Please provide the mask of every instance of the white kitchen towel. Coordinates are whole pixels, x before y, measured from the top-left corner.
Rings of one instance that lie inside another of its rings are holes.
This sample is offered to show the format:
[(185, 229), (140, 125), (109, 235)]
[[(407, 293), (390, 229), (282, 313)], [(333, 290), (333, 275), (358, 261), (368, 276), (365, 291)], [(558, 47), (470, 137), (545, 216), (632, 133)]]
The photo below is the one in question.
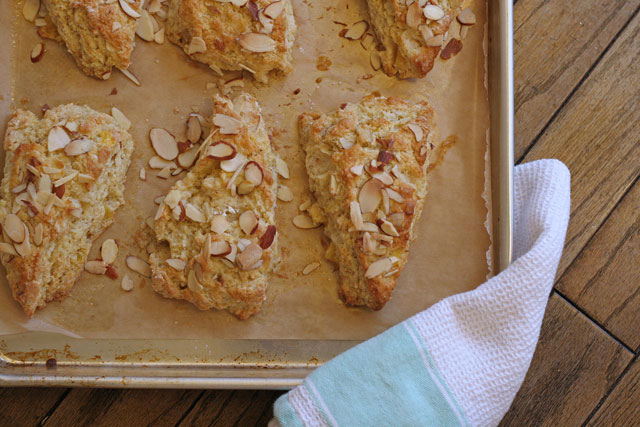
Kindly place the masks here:
[(490, 426), (497, 425), (508, 409), (524, 379), (536, 346), (544, 313), (564, 244), (570, 209), (570, 175), (568, 169), (558, 160), (541, 160), (516, 167), (514, 175), (514, 241), (513, 262), (507, 269), (472, 291), (449, 297), (383, 333), (347, 351), (316, 370), (299, 386), (279, 398), (273, 407), (276, 419), (281, 426), (372, 426), (457, 425)]

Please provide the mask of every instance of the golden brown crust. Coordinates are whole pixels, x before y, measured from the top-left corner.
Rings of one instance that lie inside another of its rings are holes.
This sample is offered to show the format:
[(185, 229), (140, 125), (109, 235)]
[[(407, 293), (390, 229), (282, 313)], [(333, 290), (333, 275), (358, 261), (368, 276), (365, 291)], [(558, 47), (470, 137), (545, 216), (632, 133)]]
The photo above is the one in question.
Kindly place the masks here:
[[(244, 93), (232, 102), (225, 98), (216, 97), (214, 101), (214, 116), (223, 115), (239, 120), (242, 124), (238, 133), (221, 135), (221, 130), (214, 121), (211, 134), (203, 144), (200, 157), (185, 178), (175, 184), (165, 198), (155, 222), (156, 237), (161, 244), (150, 257), (153, 288), (166, 298), (184, 299), (203, 309), (225, 309), (242, 320), (259, 312), (266, 295), (266, 274), (271, 271), (278, 259), (277, 234), (269, 245), (263, 243), (269, 227), (275, 231), (275, 213), (277, 178), (275, 172), (275, 157), (256, 99)], [(234, 159), (243, 159), (236, 171), (222, 171), (220, 160), (208, 156), (209, 148), (220, 142), (230, 144), (237, 152)], [(244, 173), (249, 162), (256, 162), (263, 170), (263, 180), (247, 194), (239, 195), (237, 190), (246, 180)], [(250, 244), (263, 244), (259, 264), (253, 268), (241, 268), (240, 258), (244, 247)], [(239, 215), (251, 210), (259, 220), (255, 230), (248, 234), (239, 227)], [(212, 243), (227, 241), (232, 252), (223, 256), (209, 256), (208, 241)], [(200, 223), (182, 214), (188, 204), (195, 206), (204, 216)], [(169, 258), (185, 261), (186, 268), (179, 270), (167, 264)], [(222, 217), (227, 225), (224, 231), (214, 230), (212, 223)], [(188, 277), (195, 271), (196, 282)]]
[[(51, 301), (58, 300), (67, 295), (84, 266), (92, 241), (113, 222), (116, 209), (123, 203), (124, 180), (133, 147), (132, 137), (110, 116), (94, 111), (87, 107), (68, 104), (48, 110), (41, 121), (30, 111), (19, 110), (14, 113), (8, 125), (4, 141), (6, 153), (5, 174), (1, 187), (0, 218), (3, 228), (1, 259), (7, 270), (7, 277), (14, 297), (23, 307), (26, 314), (30, 316)], [(48, 136), (55, 127), (70, 136), (70, 140), (89, 139), (92, 145), (87, 153), (69, 156), (64, 149), (49, 151)], [(15, 214), (28, 229), (29, 251), (16, 255), (17, 245), (8, 235), (6, 220), (9, 214)], [(57, 180), (79, 173), (63, 185), (57, 185)]]
[[(339, 265), (340, 275), (339, 295), (348, 305), (366, 305), (376, 310), (381, 309), (389, 299), (407, 259), (409, 243), (414, 239), (413, 227), (420, 215), (427, 189), (426, 169), (428, 164), (428, 157), (437, 134), (434, 109), (425, 101), (411, 105), (399, 99), (370, 95), (357, 104), (346, 104), (343, 108), (328, 114), (307, 113), (300, 116), (299, 127), (311, 188), (324, 215), (313, 218), (317, 222), (325, 221), (325, 233), (331, 242), (326, 254), (327, 258)], [(373, 187), (378, 200), (374, 207), (367, 208), (362, 199), (364, 186)], [(351, 209), (355, 202), (362, 219), (363, 226), (356, 226)], [(389, 265), (381, 273), (366, 277), (376, 269), (371, 265), (385, 259), (376, 265)], [(423, 134), (419, 141), (410, 126), (417, 126)], [(384, 221), (393, 222), (393, 230)], [(383, 193), (393, 196), (388, 199)]]
[[(136, 20), (125, 13), (121, 8), (118, 1), (107, 3), (96, 0), (44, 0), (48, 10), (50, 19), (55, 25), (58, 34), (75, 60), (79, 68), (87, 75), (103, 79), (108, 78), (113, 66), (124, 69), (129, 68), (131, 55), (133, 49), (136, 26)], [(50, 38), (56, 37), (48, 26), (39, 30), (42, 36)], [(131, 8), (139, 11), (141, 0), (136, 0), (131, 3)]]
[[(166, 34), (169, 40), (181, 47), (192, 58), (208, 65), (220, 75), (222, 70), (251, 70), (256, 80), (266, 83), (271, 72), (277, 71), (287, 75), (292, 69), (292, 49), (296, 31), (296, 27), (290, 0), (281, 0), (284, 4), (284, 9), (273, 21), (273, 30), (267, 34), (275, 43), (275, 50), (266, 52), (251, 52), (240, 45), (237, 37), (247, 33), (259, 33), (266, 28), (252, 13), (249, 4), (239, 7), (231, 3), (225, 3), (212, 0), (171, 0), (167, 19)], [(190, 53), (190, 46), (194, 37), (200, 37), (204, 42), (207, 49), (203, 52)], [(250, 3), (255, 4), (256, 14), (275, 1), (271, 0), (257, 0)]]
[(404, 0), (367, 0), (371, 18), (371, 22), (378, 39), (385, 49), (380, 52), (384, 72), (389, 75), (396, 75), (400, 78), (424, 78), (433, 67), (435, 60), (440, 52), (442, 46), (429, 46), (425, 39), (433, 36), (444, 35), (455, 17), (461, 2), (457, 0), (439, 0), (431, 2), (424, 2), (428, 5), (438, 5), (445, 13), (444, 17), (437, 21), (428, 20), (420, 13), (420, 24), (412, 27), (407, 24), (408, 3)]

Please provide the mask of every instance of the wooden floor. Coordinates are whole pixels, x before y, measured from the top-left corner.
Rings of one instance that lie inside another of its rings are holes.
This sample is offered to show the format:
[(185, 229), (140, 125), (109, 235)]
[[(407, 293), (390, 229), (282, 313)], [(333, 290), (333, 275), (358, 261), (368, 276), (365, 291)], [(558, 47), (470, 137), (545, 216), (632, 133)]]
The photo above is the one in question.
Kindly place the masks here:
[[(515, 11), (516, 163), (522, 163), (543, 158), (560, 158), (572, 172), (572, 213), (565, 249), (541, 333), (540, 341), (526, 380), (502, 424), (506, 426), (541, 425), (565, 426), (582, 425), (640, 425), (640, 188), (640, 0), (567, 1), (563, 0), (516, 0)], [(7, 425), (165, 425), (266, 425), (272, 414), (272, 402), (282, 393), (257, 391), (105, 390), (75, 389), (1, 389), (0, 394), (0, 425)]]

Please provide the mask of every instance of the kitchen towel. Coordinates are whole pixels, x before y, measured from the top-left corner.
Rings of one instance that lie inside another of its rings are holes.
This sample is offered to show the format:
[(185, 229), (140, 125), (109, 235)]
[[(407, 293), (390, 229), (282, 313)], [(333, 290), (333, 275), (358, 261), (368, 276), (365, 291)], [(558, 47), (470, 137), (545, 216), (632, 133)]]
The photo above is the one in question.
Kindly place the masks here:
[(514, 170), (513, 262), (507, 269), (472, 291), (449, 297), (375, 337), (362, 343), (333, 359), (310, 374), (300, 386), (281, 396), (275, 403), (273, 424), (284, 426), (446, 426), (453, 425), (490, 426), (497, 425), (510, 406), (526, 375), (537, 343), (546, 306), (563, 248), (570, 211), (570, 174), (565, 165), (556, 160), (542, 160), (518, 166)]

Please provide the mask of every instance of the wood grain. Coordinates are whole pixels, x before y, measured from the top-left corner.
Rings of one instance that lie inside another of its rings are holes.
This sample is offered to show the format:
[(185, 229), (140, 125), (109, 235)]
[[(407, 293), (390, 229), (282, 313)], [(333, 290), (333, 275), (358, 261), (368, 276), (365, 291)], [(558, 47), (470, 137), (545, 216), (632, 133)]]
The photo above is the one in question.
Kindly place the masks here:
[(543, 325), (539, 343), (526, 378), (511, 407), (502, 422), (501, 426), (559, 426), (580, 425), (592, 411), (632, 359), (633, 354), (616, 342), (558, 295), (554, 293), (550, 299)]
[(572, 264), (558, 282), (557, 287), (565, 296), (587, 313), (598, 323), (630, 347), (634, 349), (640, 347), (640, 285), (640, 182), (637, 181), (615, 210)]
[(187, 411), (191, 404), (203, 391), (193, 390), (150, 390), (72, 389), (48, 420), (47, 425), (58, 426), (73, 426), (80, 425), (103, 426), (122, 426), (127, 427), (141, 425), (175, 425)]
[(65, 393), (67, 389), (55, 388), (2, 388), (0, 391), (0, 426), (33, 426), (38, 425), (55, 406)]
[(226, 391), (208, 390), (182, 421), (179, 426), (208, 426), (255, 425), (266, 425), (270, 418), (263, 416), (265, 412), (269, 413), (269, 407), (281, 392), (240, 390), (236, 391)]
[(640, 103), (640, 13), (629, 24), (580, 88), (573, 96), (525, 157), (525, 162), (542, 158), (557, 158), (568, 166), (572, 174), (572, 200), (571, 215), (564, 254), (559, 267), (559, 274), (563, 272), (585, 245), (635, 180), (640, 174), (640, 108), (636, 108)]
[(612, 392), (591, 419), (587, 425), (592, 426), (620, 426), (637, 424), (640, 419), (640, 360), (636, 359), (630, 368)]
[(519, 159), (602, 53), (640, 4), (640, 0), (605, 0), (594, 2), (569, 2), (561, 0), (519, 0), (514, 7), (515, 119), (515, 158)]

